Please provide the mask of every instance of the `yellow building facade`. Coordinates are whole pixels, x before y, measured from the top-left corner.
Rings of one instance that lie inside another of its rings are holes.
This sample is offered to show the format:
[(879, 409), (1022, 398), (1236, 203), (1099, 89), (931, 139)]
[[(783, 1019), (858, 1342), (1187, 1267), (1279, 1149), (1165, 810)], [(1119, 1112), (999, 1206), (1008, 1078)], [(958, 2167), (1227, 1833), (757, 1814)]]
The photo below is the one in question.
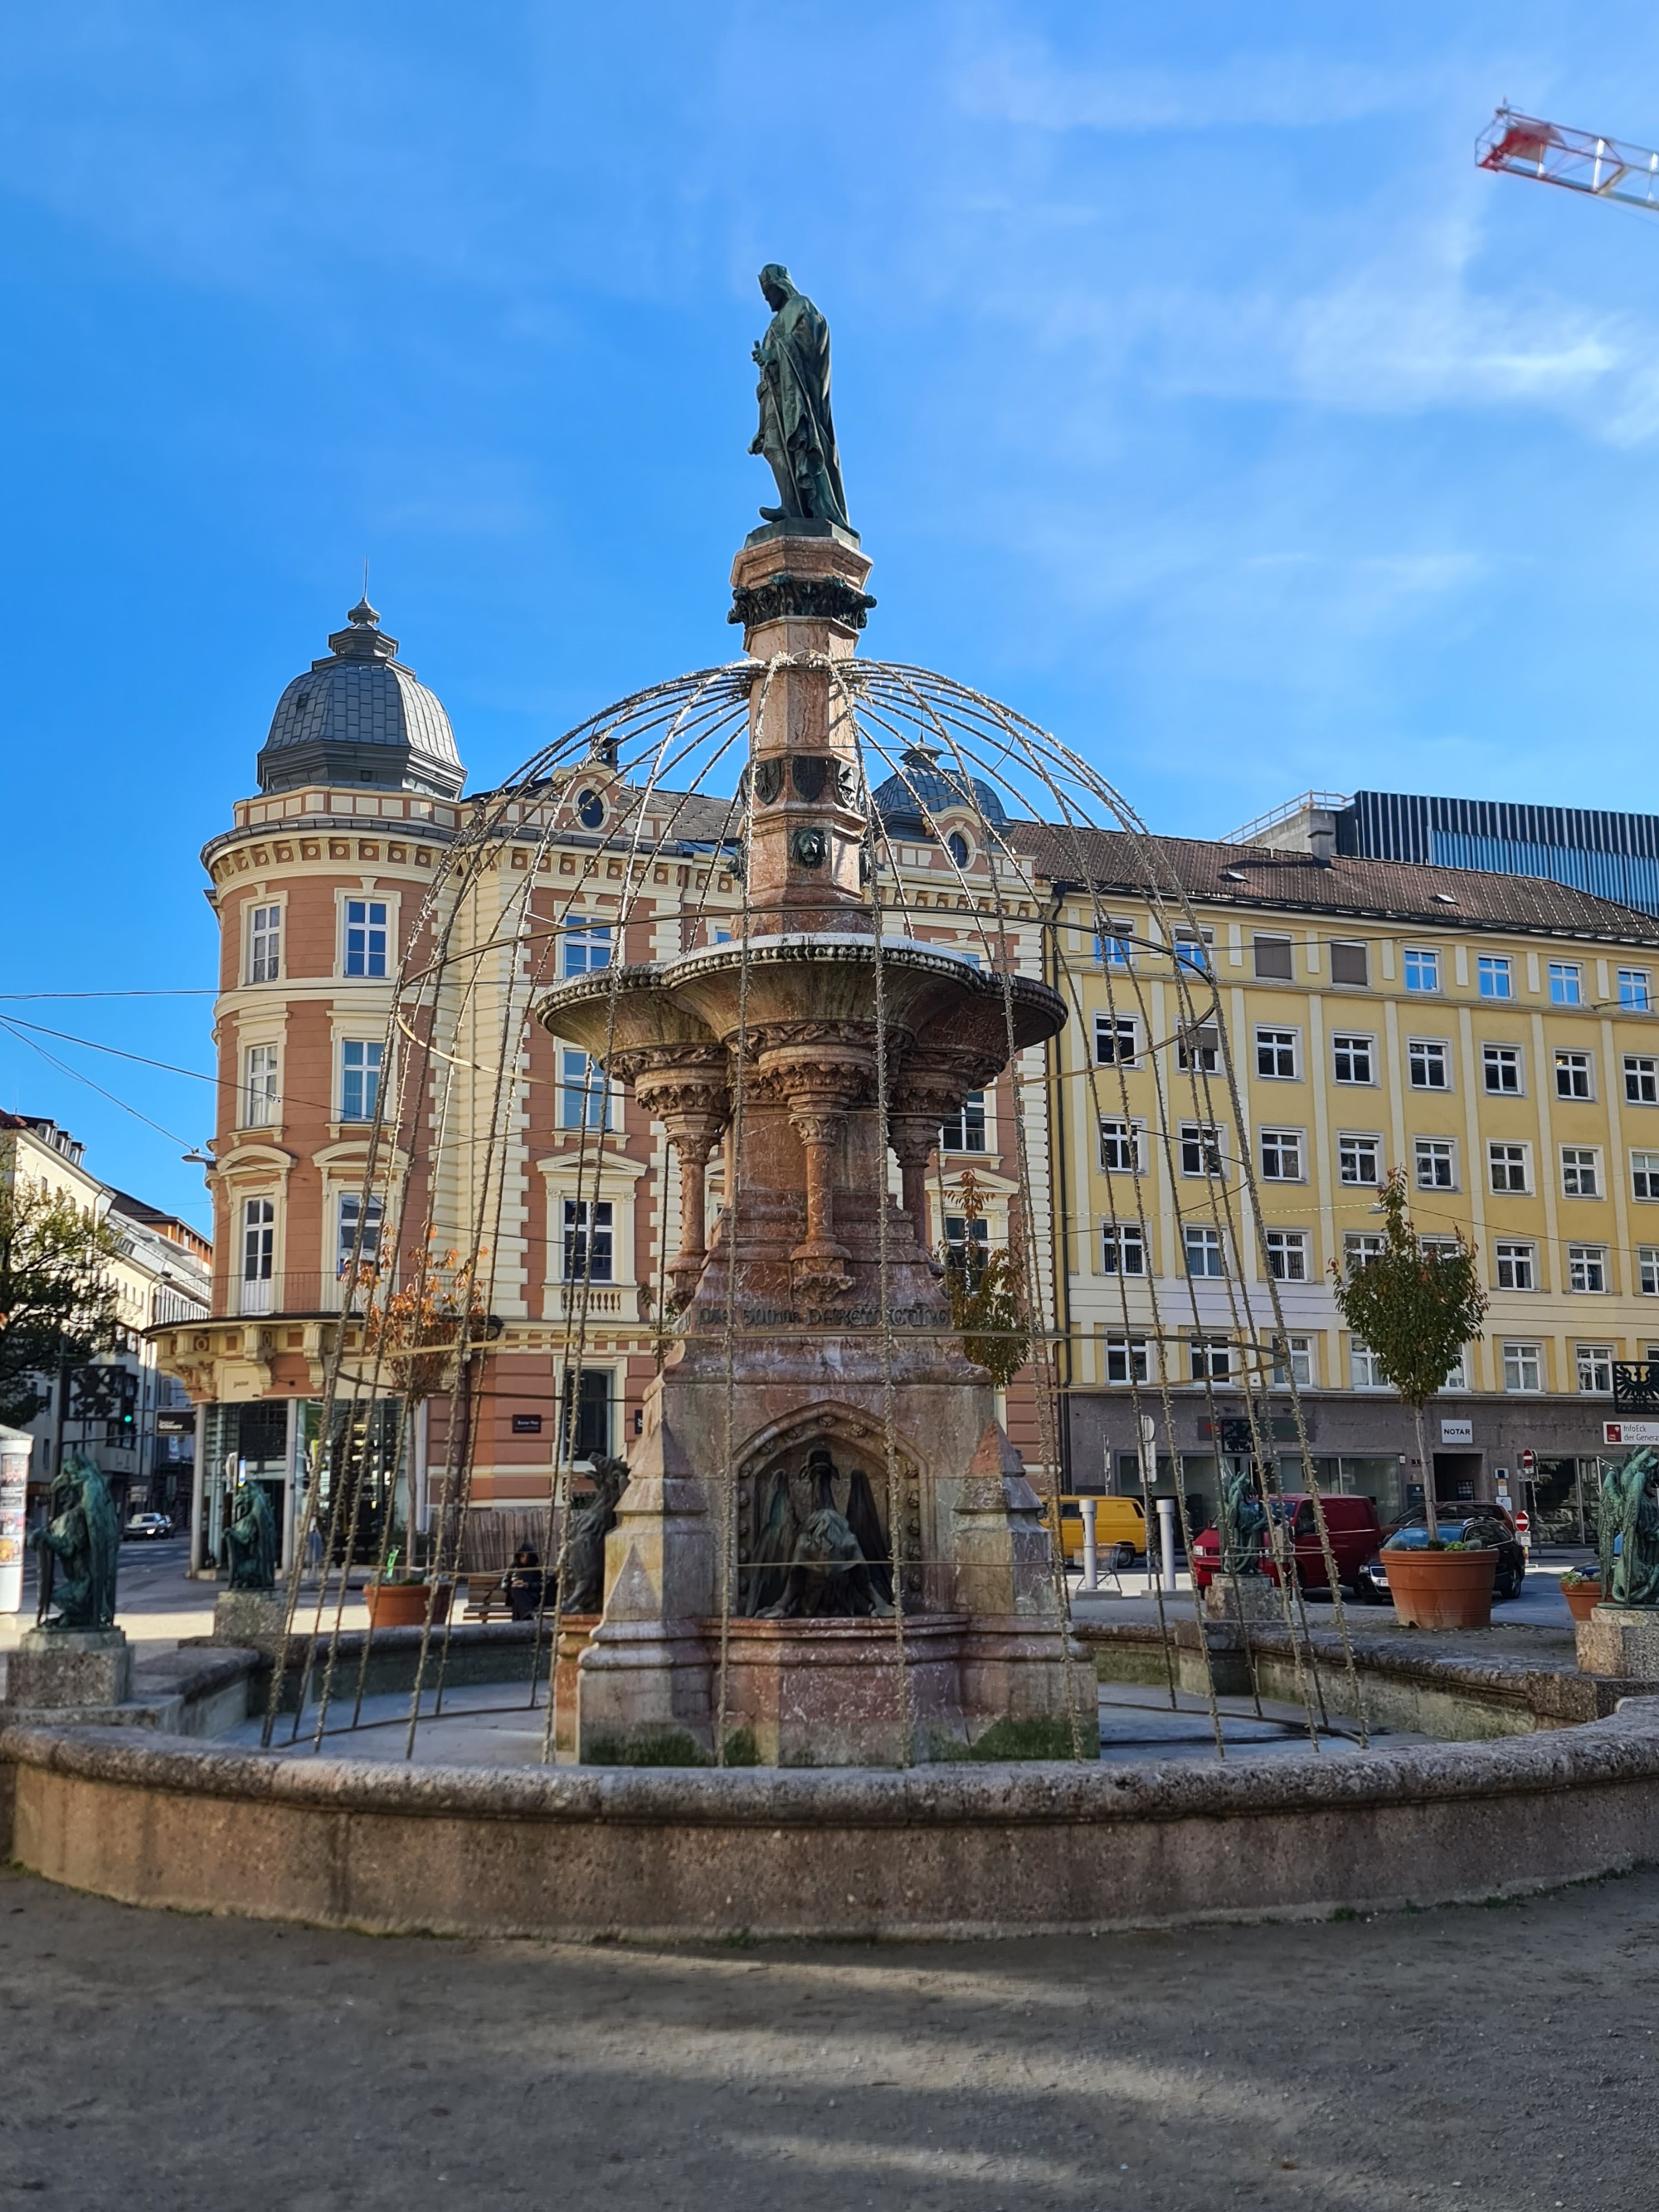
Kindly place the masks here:
[[(1252, 1367), (1269, 1382), (1287, 1484), (1302, 1480), (1287, 1383), (1295, 1374), (1317, 1474), (1330, 1488), (1371, 1493), (1386, 1517), (1421, 1499), (1413, 1425), (1337, 1314), (1330, 1270), (1362, 1256), (1379, 1233), (1378, 1191), (1391, 1170), (1404, 1167), (1418, 1232), (1470, 1241), (1492, 1300), (1486, 1331), (1426, 1416), (1438, 1496), (1451, 1500), (1507, 1493), (1561, 1535), (1579, 1534), (1580, 1488), (1603, 1443), (1616, 1364), (1659, 1354), (1659, 920), (1553, 883), (1497, 874), (1170, 839), (1154, 840), (1169, 886), (1196, 919), (1180, 945), (1146, 897), (1127, 838), (1087, 839), (1090, 887), (1068, 891), (1059, 910), (1060, 946), (1079, 1014), (1058, 1042), (1053, 1103), (1056, 1226), (1066, 1255), (1058, 1329), (1074, 1485), (1139, 1487), (1134, 1400), (1158, 1420), (1159, 1488), (1169, 1488), (1178, 1459), (1188, 1491), (1214, 1499), (1216, 1419), (1243, 1411), (1241, 1384)], [(1051, 874), (1076, 873), (1065, 854), (1048, 854)], [(1536, 1460), (1536, 1484), (1521, 1488), (1526, 1452)], [(1176, 1431), (1166, 1437), (1160, 1375)]]

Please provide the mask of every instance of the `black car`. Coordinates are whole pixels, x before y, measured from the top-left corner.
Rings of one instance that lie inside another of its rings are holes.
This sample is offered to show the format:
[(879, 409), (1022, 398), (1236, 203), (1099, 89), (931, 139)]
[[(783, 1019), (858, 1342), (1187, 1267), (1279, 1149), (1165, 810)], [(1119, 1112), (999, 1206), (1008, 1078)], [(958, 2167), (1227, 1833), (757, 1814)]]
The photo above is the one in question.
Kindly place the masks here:
[[(1519, 1596), (1525, 1578), (1526, 1554), (1507, 1510), (1493, 1503), (1443, 1510), (1437, 1514), (1438, 1534), (1443, 1543), (1460, 1542), (1472, 1548), (1493, 1548), (1498, 1552), (1493, 1588), (1494, 1601), (1509, 1601)], [(1385, 1547), (1420, 1548), (1428, 1543), (1426, 1516), (1419, 1511), (1399, 1523), (1385, 1540)], [(1386, 1574), (1380, 1554), (1368, 1563), (1359, 1579), (1377, 1601), (1390, 1601)]]

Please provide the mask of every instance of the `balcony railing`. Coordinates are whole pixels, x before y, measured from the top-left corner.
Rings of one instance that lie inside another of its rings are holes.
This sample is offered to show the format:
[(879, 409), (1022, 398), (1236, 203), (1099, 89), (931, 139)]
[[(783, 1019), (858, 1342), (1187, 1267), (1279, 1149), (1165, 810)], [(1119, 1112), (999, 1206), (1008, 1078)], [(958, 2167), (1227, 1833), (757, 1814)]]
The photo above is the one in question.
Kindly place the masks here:
[(366, 1311), (369, 1293), (361, 1283), (353, 1285), (337, 1273), (316, 1271), (289, 1270), (265, 1279), (232, 1280), (228, 1304), (231, 1314), (249, 1316), (334, 1315), (348, 1311), (360, 1316)]

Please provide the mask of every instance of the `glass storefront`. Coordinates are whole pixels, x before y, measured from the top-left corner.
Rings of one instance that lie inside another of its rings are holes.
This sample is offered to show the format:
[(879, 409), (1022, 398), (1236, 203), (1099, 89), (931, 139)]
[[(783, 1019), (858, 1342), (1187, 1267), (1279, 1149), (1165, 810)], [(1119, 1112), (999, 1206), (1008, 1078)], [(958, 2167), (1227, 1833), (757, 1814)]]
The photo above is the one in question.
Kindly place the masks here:
[(257, 1480), (265, 1488), (282, 1538), (283, 1565), (288, 1564), (295, 1530), (304, 1525), (307, 1490), (313, 1479), (319, 1482), (317, 1517), (321, 1535), (310, 1547), (314, 1563), (331, 1534), (333, 1564), (374, 1562), (380, 1557), (383, 1537), (392, 1545), (406, 1543), (408, 1451), (402, 1399), (383, 1398), (362, 1403), (337, 1403), (333, 1413), (331, 1449), (323, 1449), (323, 1405), (318, 1400), (270, 1400), (207, 1407), (201, 1511), (195, 1533), (194, 1565), (201, 1571), (222, 1569), (224, 1528), (239, 1480)]

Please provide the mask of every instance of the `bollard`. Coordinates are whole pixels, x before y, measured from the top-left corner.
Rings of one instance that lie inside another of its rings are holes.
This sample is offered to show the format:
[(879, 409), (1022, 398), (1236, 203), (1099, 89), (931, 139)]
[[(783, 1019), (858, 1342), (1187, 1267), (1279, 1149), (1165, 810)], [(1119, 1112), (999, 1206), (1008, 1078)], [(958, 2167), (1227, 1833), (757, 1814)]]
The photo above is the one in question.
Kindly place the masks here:
[(1166, 1592), (1173, 1592), (1176, 1585), (1175, 1504), (1174, 1498), (1160, 1497), (1156, 1501), (1159, 1522), (1161, 1559), (1161, 1576)]
[(1092, 1593), (1098, 1589), (1098, 1559), (1096, 1521), (1097, 1504), (1095, 1498), (1085, 1496), (1079, 1499), (1083, 1538), (1083, 1590)]

